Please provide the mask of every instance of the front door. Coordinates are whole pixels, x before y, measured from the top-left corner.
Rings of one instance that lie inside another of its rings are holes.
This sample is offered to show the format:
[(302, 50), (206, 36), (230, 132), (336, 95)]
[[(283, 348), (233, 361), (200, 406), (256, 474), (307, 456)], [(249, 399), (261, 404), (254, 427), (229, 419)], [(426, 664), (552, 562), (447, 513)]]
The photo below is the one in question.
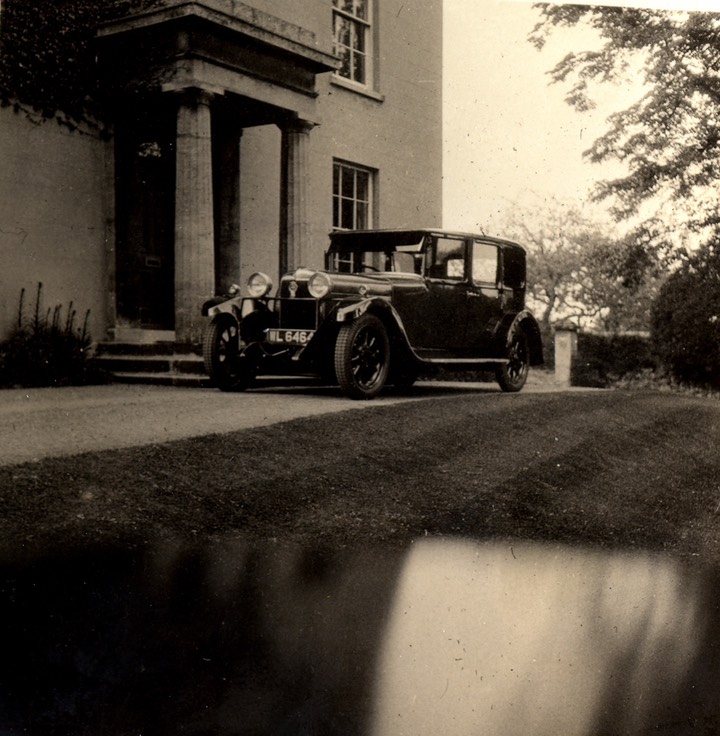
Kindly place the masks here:
[(171, 110), (143, 107), (142, 112), (126, 115), (118, 122), (116, 140), (116, 222), (117, 310), (118, 324), (134, 328), (168, 330), (174, 329), (174, 209), (175, 187), (174, 115)]

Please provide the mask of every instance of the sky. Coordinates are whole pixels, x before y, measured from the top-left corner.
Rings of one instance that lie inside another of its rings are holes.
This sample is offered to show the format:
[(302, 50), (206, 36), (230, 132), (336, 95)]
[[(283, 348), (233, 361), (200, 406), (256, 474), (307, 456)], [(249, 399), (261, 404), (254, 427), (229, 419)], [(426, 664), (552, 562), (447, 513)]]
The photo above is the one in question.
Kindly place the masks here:
[[(540, 53), (526, 39), (540, 16), (531, 3), (520, 0), (444, 0), (444, 149), (443, 226), (447, 228), (501, 235), (506, 212), (543, 204), (550, 199), (582, 207), (592, 218), (603, 219), (606, 206), (588, 204), (588, 192), (596, 181), (623, 174), (619, 165), (594, 165), (583, 159), (583, 153), (606, 128), (607, 115), (628, 105), (643, 92), (638, 83), (604, 89), (595, 111), (577, 114), (564, 100), (565, 88), (561, 85), (550, 85), (547, 72), (571, 50), (587, 50), (597, 41), (589, 30), (568, 29), (555, 34)], [(720, 0), (621, 2), (606, 0), (605, 4), (720, 11)]]
[(526, 39), (539, 17), (530, 4), (503, 0), (445, 0), (444, 31), (444, 227), (497, 234), (506, 211), (553, 197), (567, 203), (585, 202), (590, 185), (603, 174), (598, 167), (584, 162), (581, 154), (602, 131), (609, 110), (600, 109), (588, 114), (577, 114), (564, 101), (564, 88), (549, 84), (548, 71), (574, 46), (593, 44), (592, 35), (565, 30), (560, 38), (553, 38), (540, 53)]

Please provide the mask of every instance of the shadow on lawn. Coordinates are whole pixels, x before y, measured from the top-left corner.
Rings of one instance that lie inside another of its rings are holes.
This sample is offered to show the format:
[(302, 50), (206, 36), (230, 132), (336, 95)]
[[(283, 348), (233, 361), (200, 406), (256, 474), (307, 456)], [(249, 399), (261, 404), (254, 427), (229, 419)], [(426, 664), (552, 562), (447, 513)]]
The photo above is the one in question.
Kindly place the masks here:
[(234, 538), (201, 545), (164, 541), (141, 549), (93, 548), (7, 560), (2, 564), (0, 657), (0, 731), (4, 734), (142, 735), (189, 734), (487, 734), (494, 736), (537, 734), (653, 734), (716, 733), (720, 725), (718, 636), (720, 579), (714, 571), (690, 569), (670, 559), (645, 553), (609, 552), (527, 542), (513, 545), (427, 538), (402, 548), (366, 550), (319, 549)]

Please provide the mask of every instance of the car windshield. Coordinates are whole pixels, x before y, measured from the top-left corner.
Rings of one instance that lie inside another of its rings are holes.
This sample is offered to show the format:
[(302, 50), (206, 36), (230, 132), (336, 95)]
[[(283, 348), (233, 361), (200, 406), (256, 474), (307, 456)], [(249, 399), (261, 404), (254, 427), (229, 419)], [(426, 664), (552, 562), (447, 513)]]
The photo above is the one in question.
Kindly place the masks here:
[(350, 249), (346, 248), (329, 251), (327, 255), (327, 267), (331, 270), (355, 273), (376, 271), (381, 272), (422, 273), (422, 242), (410, 244), (402, 244), (383, 249)]

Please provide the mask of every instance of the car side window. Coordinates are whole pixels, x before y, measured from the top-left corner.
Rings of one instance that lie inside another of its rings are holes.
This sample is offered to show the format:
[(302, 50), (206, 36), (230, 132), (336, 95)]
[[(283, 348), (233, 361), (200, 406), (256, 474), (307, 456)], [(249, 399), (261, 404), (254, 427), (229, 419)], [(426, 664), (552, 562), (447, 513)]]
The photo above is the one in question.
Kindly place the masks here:
[(520, 248), (508, 248), (503, 255), (503, 282), (506, 287), (514, 289), (525, 289), (526, 257), (525, 251)]
[(465, 244), (463, 240), (437, 237), (433, 240), (432, 256), (427, 275), (431, 278), (462, 280), (465, 274)]
[(472, 278), (475, 283), (487, 283), (498, 284), (498, 263), (499, 249), (496, 245), (475, 241), (473, 245), (472, 270)]

